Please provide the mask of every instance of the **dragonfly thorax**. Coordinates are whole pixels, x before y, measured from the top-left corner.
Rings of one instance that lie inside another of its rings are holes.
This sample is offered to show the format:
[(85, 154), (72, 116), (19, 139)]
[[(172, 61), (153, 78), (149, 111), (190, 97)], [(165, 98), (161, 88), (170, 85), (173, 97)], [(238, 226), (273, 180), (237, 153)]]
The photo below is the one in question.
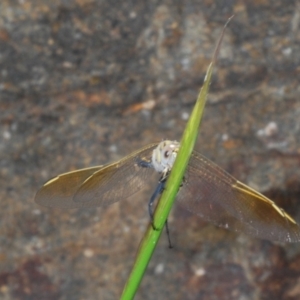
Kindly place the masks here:
[(160, 173), (164, 173), (166, 175), (172, 168), (178, 152), (180, 144), (176, 141), (165, 140), (158, 144), (158, 146), (153, 150), (152, 159), (152, 164), (155, 170)]

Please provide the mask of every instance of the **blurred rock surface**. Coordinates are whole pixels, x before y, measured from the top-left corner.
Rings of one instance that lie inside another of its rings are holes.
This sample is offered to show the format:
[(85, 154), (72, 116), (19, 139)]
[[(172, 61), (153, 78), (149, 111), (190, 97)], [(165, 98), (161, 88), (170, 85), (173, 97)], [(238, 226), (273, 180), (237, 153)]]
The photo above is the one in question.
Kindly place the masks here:
[[(0, 277), (0, 299), (118, 299), (129, 273), (139, 242), (148, 223), (147, 203), (156, 179), (140, 194), (105, 209), (74, 211), (40, 208), (32, 201), (36, 191), (45, 181), (59, 173), (114, 161), (147, 144), (165, 138), (179, 140), (201, 85), (215, 45), (224, 24), (229, 16), (236, 14), (226, 32), (196, 148), (242, 181), (267, 194), (300, 221), (300, 73), (300, 4), (296, 1), (144, 1), (13, 1), (3, 0), (0, 4)], [(215, 228), (176, 207), (170, 217), (171, 235), (175, 248), (170, 251), (163, 236), (135, 299), (300, 299), (300, 245), (278, 245)]]

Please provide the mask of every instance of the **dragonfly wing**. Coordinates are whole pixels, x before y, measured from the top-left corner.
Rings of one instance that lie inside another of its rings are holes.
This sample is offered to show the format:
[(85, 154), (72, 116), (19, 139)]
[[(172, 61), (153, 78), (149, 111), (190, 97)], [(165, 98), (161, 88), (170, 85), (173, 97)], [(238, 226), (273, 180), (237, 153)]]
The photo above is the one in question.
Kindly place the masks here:
[(105, 206), (109, 205), (117, 201), (128, 197), (142, 189), (149, 176), (150, 168), (141, 167), (138, 163), (141, 160), (151, 162), (152, 151), (158, 144), (151, 144), (114, 163), (103, 166), (94, 167), (75, 171), (59, 175), (45, 183), (43, 187), (38, 191), (35, 198), (35, 202), (48, 207), (71, 208), (77, 208)]
[(74, 195), (74, 201), (78, 207), (86, 207), (107, 206), (115, 202), (129, 197), (142, 189), (149, 179), (149, 174), (152, 170), (146, 167), (142, 167), (137, 163), (141, 160), (151, 162), (152, 154), (154, 148), (157, 147), (157, 143), (145, 147), (112, 164), (110, 164), (102, 168), (93, 174), (83, 182)]
[(271, 200), (235, 179), (225, 171), (197, 152), (193, 152), (184, 179), (183, 185), (179, 191), (177, 197), (180, 204), (193, 213), (214, 224), (234, 231), (241, 232), (260, 238), (274, 241), (285, 242), (296, 242), (300, 241), (300, 229), (294, 220)]
[(45, 183), (42, 187), (37, 193), (35, 197), (35, 202), (41, 205), (49, 207), (70, 208), (75, 208), (79, 206), (73, 201), (73, 197), (76, 192), (83, 182), (93, 174), (104, 167), (102, 166), (93, 167), (79, 170), (78, 170), (62, 174), (52, 179)]

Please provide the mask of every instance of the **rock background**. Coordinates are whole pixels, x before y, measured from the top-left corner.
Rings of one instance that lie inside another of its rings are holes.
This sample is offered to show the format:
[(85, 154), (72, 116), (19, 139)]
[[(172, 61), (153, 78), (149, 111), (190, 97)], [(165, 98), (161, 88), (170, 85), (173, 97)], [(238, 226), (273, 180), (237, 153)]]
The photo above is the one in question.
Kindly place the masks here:
[[(3, 0), (0, 4), (0, 275), (0, 299), (118, 299), (131, 269), (135, 254), (148, 222), (147, 203), (156, 179), (143, 192), (106, 209), (67, 211), (39, 207), (32, 201), (37, 190), (48, 179), (63, 172), (113, 161), (149, 143), (166, 138), (179, 140), (201, 85), (214, 48), (223, 26), (229, 16), (236, 14), (226, 32), (196, 148), (242, 181), (265, 193), (300, 221), (300, 73), (300, 4), (296, 1), (263, 0), (249, 1), (102, 1), (84, 0), (48, 1), (15, 1)], [(300, 299), (300, 245), (278, 245), (215, 228), (175, 206), (170, 219), (171, 235), (175, 248), (169, 251), (166, 238), (162, 237), (135, 299)]]

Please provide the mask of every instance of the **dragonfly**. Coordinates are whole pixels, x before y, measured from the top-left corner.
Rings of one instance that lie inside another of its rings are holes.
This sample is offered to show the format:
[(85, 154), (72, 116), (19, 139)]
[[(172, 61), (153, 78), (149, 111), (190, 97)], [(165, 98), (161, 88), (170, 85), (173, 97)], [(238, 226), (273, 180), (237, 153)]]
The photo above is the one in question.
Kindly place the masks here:
[[(197, 151), (193, 151), (188, 164), (183, 180), (176, 197), (176, 201), (187, 210), (214, 225), (262, 239), (286, 243), (300, 241), (300, 229), (295, 220), (281, 208), (268, 198), (235, 178)], [(152, 206), (155, 199), (163, 190), (166, 181), (175, 161), (180, 145), (177, 141), (165, 140), (159, 143), (151, 144), (129, 155), (114, 163), (82, 169), (58, 175), (44, 184), (35, 196), (35, 202), (44, 206), (62, 208), (83, 208), (106, 207), (120, 200), (128, 198), (144, 188), (149, 180), (150, 172), (155, 171), (161, 175), (157, 187), (150, 200), (148, 206), (150, 217), (153, 218)]]

